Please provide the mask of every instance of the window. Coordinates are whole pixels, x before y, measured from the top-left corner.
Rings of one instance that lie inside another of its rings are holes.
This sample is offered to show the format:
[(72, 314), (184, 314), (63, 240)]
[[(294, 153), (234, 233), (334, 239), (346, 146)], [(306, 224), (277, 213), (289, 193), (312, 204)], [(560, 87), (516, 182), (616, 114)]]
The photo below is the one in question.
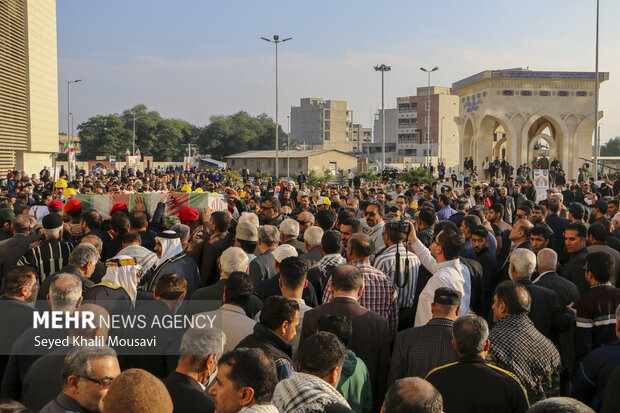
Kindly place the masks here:
[(330, 132), (325, 132), (324, 136), (326, 137), (323, 139), (327, 140), (330, 140)]
[(324, 114), (325, 119), (330, 119), (330, 110), (326, 110), (325, 109)]
[(331, 129), (330, 127), (330, 123), (331, 122), (327, 121), (325, 123), (325, 130), (329, 130)]
[(429, 137), (431, 136), (427, 133), (425, 133), (425, 134), (424, 142), (426, 142), (424, 143), (429, 142)]
[(300, 160), (302, 159), (298, 160), (298, 169), (301, 169), (302, 167), (302, 160)]

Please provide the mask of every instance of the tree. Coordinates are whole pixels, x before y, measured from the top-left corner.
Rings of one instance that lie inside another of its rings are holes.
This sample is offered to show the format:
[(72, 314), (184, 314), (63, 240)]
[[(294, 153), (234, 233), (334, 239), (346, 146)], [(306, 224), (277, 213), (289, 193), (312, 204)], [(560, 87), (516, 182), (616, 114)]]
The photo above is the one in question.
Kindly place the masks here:
[(133, 150), (134, 116), (135, 111), (135, 133), (136, 149), (140, 149), (141, 154), (151, 156), (158, 161), (182, 161), (186, 151), (186, 144), (194, 143), (198, 128), (181, 119), (164, 119), (155, 111), (149, 111), (145, 105), (140, 104), (119, 114), (105, 115), (96, 115), (78, 126), (82, 149), (81, 154), (81, 159), (94, 159), (98, 155), (114, 155), (121, 158), (125, 156), (127, 150)]
[(620, 136), (617, 136), (606, 143), (600, 147), (600, 155), (603, 156), (620, 156)]
[[(210, 154), (214, 157), (221, 159), (231, 154), (254, 150), (264, 150), (275, 149), (275, 124), (271, 118), (264, 114), (253, 117), (246, 112), (241, 111), (232, 115), (211, 117), (211, 123), (203, 128), (198, 133), (197, 144), (201, 152)], [(287, 137), (280, 125), (279, 134), (279, 147), (285, 150)]]

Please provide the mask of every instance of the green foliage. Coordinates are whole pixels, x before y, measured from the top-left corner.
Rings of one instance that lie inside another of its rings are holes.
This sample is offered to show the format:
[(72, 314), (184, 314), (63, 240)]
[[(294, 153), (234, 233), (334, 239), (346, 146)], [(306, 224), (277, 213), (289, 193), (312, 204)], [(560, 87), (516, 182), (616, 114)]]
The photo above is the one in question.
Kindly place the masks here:
[(436, 180), (434, 176), (428, 172), (425, 168), (420, 167), (415, 169), (410, 169), (408, 173), (404, 173), (400, 175), (399, 179), (408, 183), (431, 183)]
[(233, 179), (231, 180), (236, 183), (241, 182), (242, 178), (242, 175), (240, 170), (229, 170), (223, 172), (223, 182), (228, 182), (229, 179)]
[(600, 147), (600, 155), (603, 156), (620, 156), (620, 136), (617, 136), (606, 143)]
[(324, 178), (326, 177), (320, 177), (314, 170), (310, 170), (306, 176), (307, 180), (307, 184), (315, 186), (315, 187), (320, 186), (325, 182), (328, 181)]
[(133, 139), (134, 111), (135, 116), (136, 148), (139, 148), (142, 155), (153, 156), (156, 161), (182, 161), (187, 149), (187, 144), (192, 143), (193, 138), (196, 134), (197, 128), (184, 120), (176, 119), (164, 119), (155, 111), (148, 111), (146, 105), (138, 105), (129, 110), (125, 110), (122, 114), (96, 115), (78, 126), (79, 135), (81, 140), (81, 159), (94, 159), (98, 155), (114, 155), (123, 160), (127, 149), (131, 151)]
[(365, 182), (373, 182), (378, 181), (380, 180), (380, 176), (376, 175), (371, 171), (369, 170), (370, 171), (365, 171), (358, 174), (360, 178), (364, 179)]
[[(201, 152), (211, 154), (214, 158), (221, 159), (228, 155), (253, 150), (270, 150), (275, 148), (275, 124), (269, 116), (262, 114), (254, 117), (243, 111), (226, 116), (214, 116), (210, 118), (211, 123), (199, 131), (197, 143)], [(279, 133), (279, 149), (286, 149), (287, 136), (280, 126)]]

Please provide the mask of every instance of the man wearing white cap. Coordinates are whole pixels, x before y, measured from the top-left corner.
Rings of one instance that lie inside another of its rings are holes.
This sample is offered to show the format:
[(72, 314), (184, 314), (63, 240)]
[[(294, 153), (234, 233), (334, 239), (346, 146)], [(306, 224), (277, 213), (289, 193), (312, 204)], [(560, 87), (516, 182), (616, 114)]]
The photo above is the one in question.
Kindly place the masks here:
[[(277, 295), (284, 296), (280, 284), (280, 263), (286, 258), (298, 256), (296, 249), (293, 246), (285, 244), (277, 247), (273, 252), (274, 262), (274, 266), (276, 274), (274, 277), (263, 281), (254, 288), (254, 293), (260, 297), (263, 301), (272, 296)], [(302, 297), (306, 304), (312, 307), (318, 306), (318, 302), (315, 291), (312, 285), (310, 284), (304, 287)]]
[(187, 287), (186, 300), (198, 289), (200, 282), (200, 276), (198, 268), (194, 260), (183, 252), (181, 241), (178, 234), (173, 231), (167, 230), (157, 234), (156, 239), (155, 252), (158, 258), (157, 266), (151, 278), (145, 282), (145, 290), (152, 292), (158, 280), (162, 275), (173, 273), (182, 276), (187, 282)]

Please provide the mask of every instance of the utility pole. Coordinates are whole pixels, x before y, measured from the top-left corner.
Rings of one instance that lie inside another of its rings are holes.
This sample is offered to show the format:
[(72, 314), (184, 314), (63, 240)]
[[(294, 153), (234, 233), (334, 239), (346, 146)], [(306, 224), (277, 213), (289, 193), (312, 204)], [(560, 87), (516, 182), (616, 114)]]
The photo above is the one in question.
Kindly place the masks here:
[(386, 71), (391, 71), (391, 67), (384, 64), (374, 66), (375, 71), (381, 71), (381, 79), (382, 109), (382, 168), (382, 172), (385, 168), (386, 163), (385, 146), (385, 116), (384, 93), (384, 75)]

